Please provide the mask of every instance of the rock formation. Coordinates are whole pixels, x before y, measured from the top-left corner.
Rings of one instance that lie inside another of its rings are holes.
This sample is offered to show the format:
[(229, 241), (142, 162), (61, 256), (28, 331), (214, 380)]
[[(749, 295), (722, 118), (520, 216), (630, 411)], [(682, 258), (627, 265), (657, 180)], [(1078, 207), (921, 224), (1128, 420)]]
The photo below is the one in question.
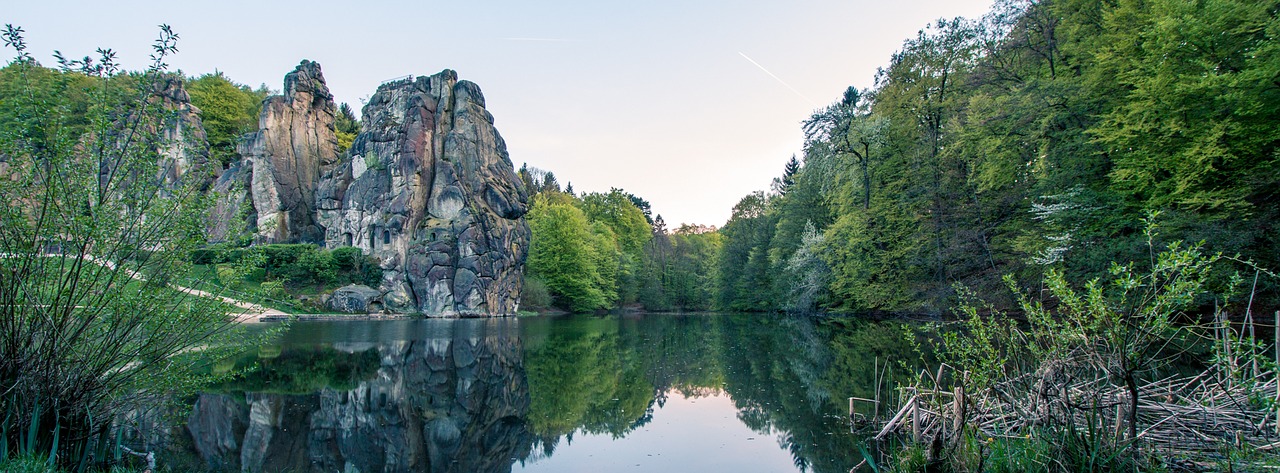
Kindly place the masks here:
[(438, 316), (512, 315), (517, 311), (530, 232), (522, 217), (528, 210), (527, 196), (477, 85), (458, 79), (453, 71), (382, 84), (364, 108), (362, 130), (345, 156), (339, 161), (334, 124), (335, 106), (318, 64), (306, 60), (285, 77), (285, 93), (265, 99), (257, 132), (247, 135), (237, 150), (243, 158), (224, 172), (214, 186), (215, 204), (208, 220), (210, 242), (232, 241), (249, 231), (257, 243), (312, 242), (331, 249), (351, 245), (380, 260), (384, 277), (376, 299), (388, 310)]
[[(208, 161), (209, 151), (206, 133), (199, 115), (200, 110), (191, 104), (189, 95), (183, 86), (183, 78), (178, 75), (164, 77), (157, 98), (162, 108), (167, 111), (160, 124), (161, 136), (159, 153), (161, 162), (160, 173), (166, 187), (173, 187), (191, 171), (198, 169), (204, 171)], [(203, 181), (199, 185), (205, 185), (214, 177), (211, 173), (197, 177)]]
[(319, 242), (323, 234), (314, 222), (315, 189), (321, 175), (331, 169), (338, 162), (337, 143), (334, 126), (336, 106), (325, 82), (318, 63), (304, 60), (295, 70), (285, 76), (283, 95), (269, 97), (264, 101), (259, 120), (259, 131), (247, 136), (237, 150), (245, 160), (252, 163), (251, 194), (256, 214), (257, 241), (264, 243), (291, 242)]
[(527, 195), (514, 171), (504, 143), (494, 127), (478, 85), (458, 79), (449, 69), (433, 76), (402, 80), (381, 85), (363, 110), (363, 127), (344, 161), (322, 179), (316, 194), (317, 222), (325, 229), (324, 240), (327, 247), (355, 246), (382, 260), (384, 301), (389, 309), (435, 316), (515, 314), (522, 283), (521, 271), (531, 233), (521, 217), (528, 211)]
[(381, 304), (380, 300), (381, 292), (368, 286), (352, 284), (339, 288), (334, 291), (327, 304), (330, 309), (338, 312), (358, 314), (365, 314), (379, 312)]
[(235, 240), (239, 236), (255, 231), (257, 219), (250, 192), (253, 164), (252, 160), (241, 160), (235, 162), (218, 177), (213, 186), (214, 198), (213, 205), (206, 220), (207, 239), (211, 242), (218, 243)]

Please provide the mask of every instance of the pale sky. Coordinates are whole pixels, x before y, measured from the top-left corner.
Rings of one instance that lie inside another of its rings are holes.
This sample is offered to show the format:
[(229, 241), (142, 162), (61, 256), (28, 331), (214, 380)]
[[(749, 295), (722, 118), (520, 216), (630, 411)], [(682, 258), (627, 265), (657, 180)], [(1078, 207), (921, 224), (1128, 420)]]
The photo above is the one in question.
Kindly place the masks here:
[(182, 37), (170, 65), (191, 76), (220, 70), (239, 83), (281, 89), (283, 77), (304, 58), (319, 62), (336, 100), (358, 108), (382, 81), (407, 75), (429, 75), (447, 68), (480, 85), (516, 168), (523, 163), (554, 172), (562, 184), (570, 181), (577, 192), (621, 188), (648, 200), (672, 229), (681, 222), (722, 226), (740, 197), (766, 188), (792, 154), (801, 154), (801, 122), (814, 110), (837, 100), (848, 86), (871, 87), (875, 73), (906, 40), (937, 18), (961, 16), (977, 19), (991, 7), (991, 0), (855, 0), (749, 1), (740, 0), (554, 1), (324, 1), (56, 1), (4, 0), (0, 22), (24, 27), (31, 52), (45, 65), (53, 65), (52, 50), (79, 58), (99, 47), (114, 48), (127, 69), (144, 68), (160, 23), (168, 23)]

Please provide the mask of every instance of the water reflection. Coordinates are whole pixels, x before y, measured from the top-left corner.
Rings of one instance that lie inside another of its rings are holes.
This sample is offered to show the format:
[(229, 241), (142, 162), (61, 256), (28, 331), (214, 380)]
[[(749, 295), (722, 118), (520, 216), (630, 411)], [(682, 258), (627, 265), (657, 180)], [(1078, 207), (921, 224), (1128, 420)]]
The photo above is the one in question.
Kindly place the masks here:
[(339, 322), (295, 324), (277, 345), (246, 355), (238, 364), (260, 366), (252, 374), (198, 396), (186, 422), (189, 443), (174, 446), (173, 463), (198, 463), (220, 471), (428, 472), (588, 471), (625, 466), (638, 471), (698, 470), (745, 471), (730, 460), (754, 459), (746, 470), (778, 471), (779, 464), (797, 471), (845, 471), (862, 459), (845, 420), (845, 396), (870, 396), (873, 360), (902, 352), (896, 327), (837, 321), (734, 315), (652, 316), (637, 317), (570, 317), (485, 320), (429, 320), (409, 322)]

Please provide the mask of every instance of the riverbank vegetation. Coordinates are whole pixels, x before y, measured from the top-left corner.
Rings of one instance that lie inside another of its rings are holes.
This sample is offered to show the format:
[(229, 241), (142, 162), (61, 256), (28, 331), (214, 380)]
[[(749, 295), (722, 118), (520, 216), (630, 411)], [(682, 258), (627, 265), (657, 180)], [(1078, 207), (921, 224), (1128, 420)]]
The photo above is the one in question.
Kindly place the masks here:
[[(1268, 268), (1280, 267), (1274, 223), (1280, 214), (1278, 159), (1280, 155), (1280, 57), (1275, 2), (1082, 2), (1062, 1), (1002, 1), (984, 18), (940, 20), (906, 41), (868, 88), (853, 87), (801, 124), (806, 137), (804, 153), (787, 161), (770, 188), (743, 197), (718, 233), (719, 249), (701, 261), (700, 288), (713, 309), (839, 313), (945, 314), (960, 301), (957, 283), (986, 296), (1000, 309), (1017, 309), (1017, 302), (1006, 294), (1003, 278), (1010, 274), (1029, 291), (1051, 268), (1078, 282), (1105, 275), (1111, 263), (1150, 259), (1142, 227), (1147, 212), (1161, 211), (1159, 246), (1173, 241), (1202, 242), (1207, 251), (1239, 256)], [(1262, 277), (1257, 288), (1259, 309), (1275, 308), (1276, 280)], [(535, 193), (559, 184), (536, 179), (525, 182)]]
[(641, 308), (653, 311), (682, 311), (707, 310), (713, 307), (712, 296), (715, 285), (715, 265), (723, 237), (712, 229), (689, 224), (670, 231), (660, 215), (651, 216), (647, 201), (619, 189), (612, 189), (607, 193), (574, 193), (570, 184), (562, 190), (554, 174), (525, 166), (518, 171), (531, 195), (531, 211), (526, 215), (532, 234), (530, 251), (526, 267), (526, 291), (521, 307), (534, 310), (556, 308), (579, 312), (590, 312), (621, 307)]
[(189, 255), (190, 271), (183, 282), (188, 286), (223, 292), (240, 299), (291, 313), (325, 313), (331, 311), (325, 304), (325, 297), (338, 287), (350, 284), (358, 284), (376, 287), (381, 283), (382, 269), (374, 258), (364, 254), (359, 248), (343, 247), (330, 250), (311, 244), (270, 244), (251, 246), (222, 243), (191, 251)]
[[(944, 313), (958, 302), (957, 282), (989, 298), (999, 308), (1017, 308), (1014, 299), (1002, 295), (1005, 274), (1030, 285), (1052, 268), (1079, 282), (1105, 275), (1111, 262), (1149, 260), (1141, 219), (1151, 210), (1162, 211), (1160, 245), (1173, 241), (1203, 242), (1207, 251), (1243, 256), (1265, 267), (1277, 267), (1276, 232), (1280, 115), (1280, 44), (1275, 2), (1214, 1), (1086, 2), (1062, 1), (1001, 1), (984, 19), (939, 21), (905, 42), (868, 89), (853, 88), (805, 122), (806, 148), (799, 166), (790, 163), (771, 191), (744, 196), (722, 232), (726, 238), (721, 264), (720, 305), (743, 310), (779, 310), (798, 279), (786, 273), (810, 223), (818, 233), (810, 275), (825, 282), (815, 301), (818, 311)], [(1259, 281), (1259, 303), (1274, 308), (1274, 280)]]
[(168, 132), (183, 116), (172, 100), (176, 77), (166, 72), (164, 59), (175, 50), (177, 35), (162, 25), (149, 69), (134, 74), (118, 70), (113, 51), (100, 49), (98, 57), (73, 60), (57, 55), (58, 69), (42, 68), (27, 52), (21, 28), (7, 26), (3, 40), (18, 56), (0, 72), (0, 192), (7, 202), (0, 209), (0, 464), (10, 457), (23, 469), (35, 458), (45, 465), (79, 471), (105, 463), (115, 449), (112, 427), (127, 414), (169, 402), (175, 394), (190, 392), (214, 376), (198, 375), (194, 368), (233, 353), (245, 339), (234, 333), (225, 303), (172, 285), (171, 278), (185, 269), (188, 253), (202, 244), (204, 185), (212, 174), (199, 155), (184, 153), (188, 137)]
[[(1174, 470), (1259, 471), (1280, 466), (1280, 457), (1272, 452), (1280, 438), (1280, 386), (1276, 385), (1278, 360), (1257, 333), (1259, 317), (1252, 312), (1252, 297), (1234, 264), (1263, 273), (1255, 267), (1218, 254), (1206, 254), (1201, 246), (1174, 242), (1145, 262), (1112, 266), (1109, 277), (1081, 284), (1068, 281), (1060, 270), (1051, 270), (1044, 280), (1045, 295), (1023, 293), (1012, 279), (1007, 283), (1025, 318), (1015, 319), (968, 291), (960, 308), (962, 315), (957, 322), (925, 331), (940, 364), (922, 370), (889, 400), (896, 408), (870, 425), (874, 443), (899, 436), (910, 439), (906, 451), (891, 451), (884, 457), (866, 456), (866, 463), (889, 465), (893, 471), (1125, 471)], [(1191, 311), (1208, 297), (1217, 307), (1209, 320)], [(1227, 313), (1243, 311), (1243, 323), (1231, 323)], [(1148, 237), (1154, 239), (1156, 228), (1148, 226)]]

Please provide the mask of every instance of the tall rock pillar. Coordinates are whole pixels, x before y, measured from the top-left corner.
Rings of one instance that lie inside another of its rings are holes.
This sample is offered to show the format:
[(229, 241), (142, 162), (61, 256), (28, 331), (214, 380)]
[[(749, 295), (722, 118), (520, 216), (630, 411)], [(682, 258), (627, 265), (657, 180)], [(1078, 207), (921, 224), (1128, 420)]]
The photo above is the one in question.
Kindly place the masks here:
[(325, 230), (326, 247), (356, 246), (379, 259), (384, 272), (385, 303), (392, 309), (435, 316), (513, 315), (517, 310), (530, 231), (522, 217), (528, 210), (528, 199), (476, 83), (458, 80), (455, 71), (446, 70), (441, 73), (382, 84), (364, 107), (362, 129), (346, 158), (322, 180), (316, 195), (317, 221)]
[(315, 191), (321, 175), (333, 168), (338, 162), (337, 143), (334, 125), (336, 107), (318, 63), (305, 60), (284, 78), (284, 95), (271, 96), (264, 101), (259, 121), (259, 131), (247, 135), (237, 150), (251, 165), (250, 191), (256, 214), (257, 241), (261, 243), (302, 242), (319, 242), (323, 240), (323, 231), (315, 223)]

